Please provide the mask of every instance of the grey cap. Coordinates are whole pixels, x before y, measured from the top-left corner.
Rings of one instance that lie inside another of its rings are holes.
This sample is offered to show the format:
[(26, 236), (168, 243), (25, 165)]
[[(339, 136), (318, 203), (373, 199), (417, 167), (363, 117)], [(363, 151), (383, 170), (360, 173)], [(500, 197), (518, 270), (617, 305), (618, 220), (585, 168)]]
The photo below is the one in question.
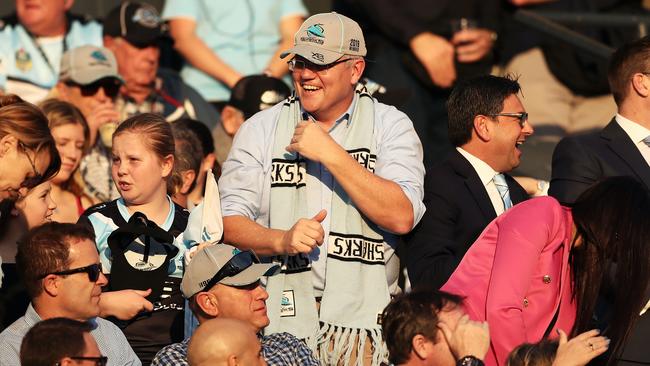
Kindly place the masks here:
[[(217, 244), (206, 247), (194, 254), (188, 266), (186, 267), (181, 284), (181, 290), (185, 298), (189, 298), (199, 292), (203, 291), (205, 287), (216, 274), (222, 268), (236, 255), (242, 252), (242, 251), (228, 244)], [(257, 281), (262, 277), (276, 274), (279, 269), (279, 265), (275, 263), (255, 263), (235, 275), (223, 278), (218, 283), (231, 286), (243, 286), (251, 284)]]
[(63, 55), (61, 61), (59, 77), (59, 81), (72, 81), (81, 85), (87, 85), (104, 78), (111, 77), (123, 81), (118, 72), (117, 63), (115, 57), (111, 51), (105, 48), (89, 45), (85, 45), (66, 51)]
[(290, 54), (294, 54), (299, 55), (311, 62), (320, 65), (326, 65), (334, 62), (344, 55), (361, 56), (365, 56), (367, 52), (363, 33), (357, 22), (343, 15), (333, 12), (313, 15), (304, 21), (294, 38), (294, 47), (281, 53), (280, 57), (283, 58)]

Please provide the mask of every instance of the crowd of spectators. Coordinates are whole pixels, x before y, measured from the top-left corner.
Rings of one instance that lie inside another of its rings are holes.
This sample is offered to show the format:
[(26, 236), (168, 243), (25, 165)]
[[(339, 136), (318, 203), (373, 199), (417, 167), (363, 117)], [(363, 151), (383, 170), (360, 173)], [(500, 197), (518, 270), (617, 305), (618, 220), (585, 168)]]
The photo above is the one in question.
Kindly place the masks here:
[[(616, 49), (608, 60), (513, 22), (517, 9), (637, 15), (645, 10), (639, 0), (392, 1), (332, 0), (330, 12), (310, 15), (301, 0), (244, 0), (227, 3), (204, 0), (166, 0), (161, 11), (144, 2), (122, 1), (99, 21), (71, 13), (74, 0), (15, 0), (15, 12), (0, 19), (0, 365), (348, 365), (525, 366), (642, 365), (650, 362), (650, 139), (650, 37), (643, 37), (643, 27), (614, 28), (571, 24), (570, 29)], [(172, 51), (184, 60), (179, 70), (161, 67), (162, 53)]]

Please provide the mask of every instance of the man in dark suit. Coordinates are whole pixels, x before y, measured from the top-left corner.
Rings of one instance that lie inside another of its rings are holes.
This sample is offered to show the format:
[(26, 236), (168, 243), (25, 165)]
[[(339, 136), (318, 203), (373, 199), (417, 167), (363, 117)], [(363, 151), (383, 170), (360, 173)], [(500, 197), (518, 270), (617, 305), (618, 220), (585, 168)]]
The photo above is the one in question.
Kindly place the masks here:
[(456, 148), (442, 163), (427, 170), (424, 199), (427, 210), (419, 224), (406, 238), (406, 263), (410, 279), (414, 286), (439, 288), (447, 281), (468, 249), (488, 223), (509, 207), (528, 198), (523, 188), (511, 177), (502, 173), (507, 172), (519, 165), (521, 153), (519, 147), (533, 132), (533, 128), (527, 121), (527, 115), (517, 95), (520, 90), (518, 81), (489, 75), (475, 78), (461, 83), (454, 88), (447, 103), (449, 122), (449, 135), (451, 142)]
[[(620, 47), (614, 54), (610, 61), (608, 76), (610, 87), (618, 108), (618, 113), (603, 130), (588, 134), (566, 137), (557, 146), (553, 154), (552, 177), (549, 194), (564, 204), (571, 205), (581, 193), (592, 184), (602, 178), (610, 176), (631, 176), (636, 178), (650, 189), (650, 64), (650, 37), (645, 37)], [(647, 346), (650, 338), (650, 312), (646, 312), (638, 320), (628, 339), (627, 345), (618, 361), (618, 365), (627, 365), (650, 364), (650, 353)]]

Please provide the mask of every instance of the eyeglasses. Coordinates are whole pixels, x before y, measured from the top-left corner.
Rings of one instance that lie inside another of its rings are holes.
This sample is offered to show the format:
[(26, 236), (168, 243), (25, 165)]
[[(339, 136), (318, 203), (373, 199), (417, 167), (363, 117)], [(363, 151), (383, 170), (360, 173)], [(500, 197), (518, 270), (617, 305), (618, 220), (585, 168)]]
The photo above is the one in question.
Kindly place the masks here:
[(21, 182), (21, 187), (30, 189), (36, 186), (41, 183), (43, 177), (38, 172), (34, 161), (27, 152), (31, 149), (28, 149), (24, 143), (19, 141), (18, 145), (21, 149), (27, 158), (33, 170), (33, 177), (26, 177), (22, 183)]
[(119, 80), (112, 78), (107, 78), (96, 81), (90, 84), (84, 85), (78, 84), (74, 82), (67, 82), (66, 84), (70, 86), (74, 86), (80, 88), (81, 94), (85, 97), (95, 96), (101, 87), (104, 91), (104, 93), (108, 98), (114, 99), (119, 94), (119, 90), (121, 86)]
[(51, 274), (64, 276), (65, 275), (70, 275), (80, 273), (86, 273), (90, 282), (97, 282), (99, 276), (102, 271), (102, 267), (101, 263), (96, 263), (91, 265), (83, 267), (61, 271), (45, 274), (40, 276), (41, 279)]
[(526, 112), (520, 112), (518, 113), (503, 113), (491, 114), (488, 116), (493, 117), (501, 116), (508, 117), (514, 117), (519, 119), (519, 121), (518, 122), (521, 128), (525, 128), (524, 127), (528, 119), (528, 113)]
[(75, 357), (70, 357), (70, 359), (84, 361), (94, 361), (96, 366), (106, 366), (107, 364), (108, 358), (107, 356), (93, 357), (86, 357), (79, 356)]
[(290, 72), (300, 73), (307, 69), (311, 71), (322, 75), (326, 75), (327, 70), (341, 63), (352, 60), (352, 58), (342, 59), (336, 61), (332, 63), (324, 65), (320, 65), (307, 61), (295, 58), (287, 62)]
[(229, 260), (214, 276), (201, 291), (207, 291), (220, 281), (227, 277), (235, 276), (256, 263), (260, 263), (259, 258), (251, 251), (244, 251), (238, 253)]

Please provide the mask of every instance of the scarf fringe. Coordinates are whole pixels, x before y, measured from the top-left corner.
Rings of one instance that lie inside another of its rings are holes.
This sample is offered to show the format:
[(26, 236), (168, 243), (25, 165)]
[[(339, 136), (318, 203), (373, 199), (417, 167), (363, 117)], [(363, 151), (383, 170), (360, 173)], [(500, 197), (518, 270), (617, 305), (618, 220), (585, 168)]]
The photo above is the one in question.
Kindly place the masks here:
[[(388, 350), (386, 344), (384, 343), (380, 329), (364, 329), (343, 327), (325, 323), (323, 323), (318, 332), (313, 336), (306, 339), (307, 346), (317, 355), (322, 365), (331, 366), (363, 366), (366, 342), (370, 342), (373, 350), (372, 361), (371, 366), (379, 366), (383, 363), (388, 362)], [(357, 355), (354, 365), (350, 363), (353, 352)]]

